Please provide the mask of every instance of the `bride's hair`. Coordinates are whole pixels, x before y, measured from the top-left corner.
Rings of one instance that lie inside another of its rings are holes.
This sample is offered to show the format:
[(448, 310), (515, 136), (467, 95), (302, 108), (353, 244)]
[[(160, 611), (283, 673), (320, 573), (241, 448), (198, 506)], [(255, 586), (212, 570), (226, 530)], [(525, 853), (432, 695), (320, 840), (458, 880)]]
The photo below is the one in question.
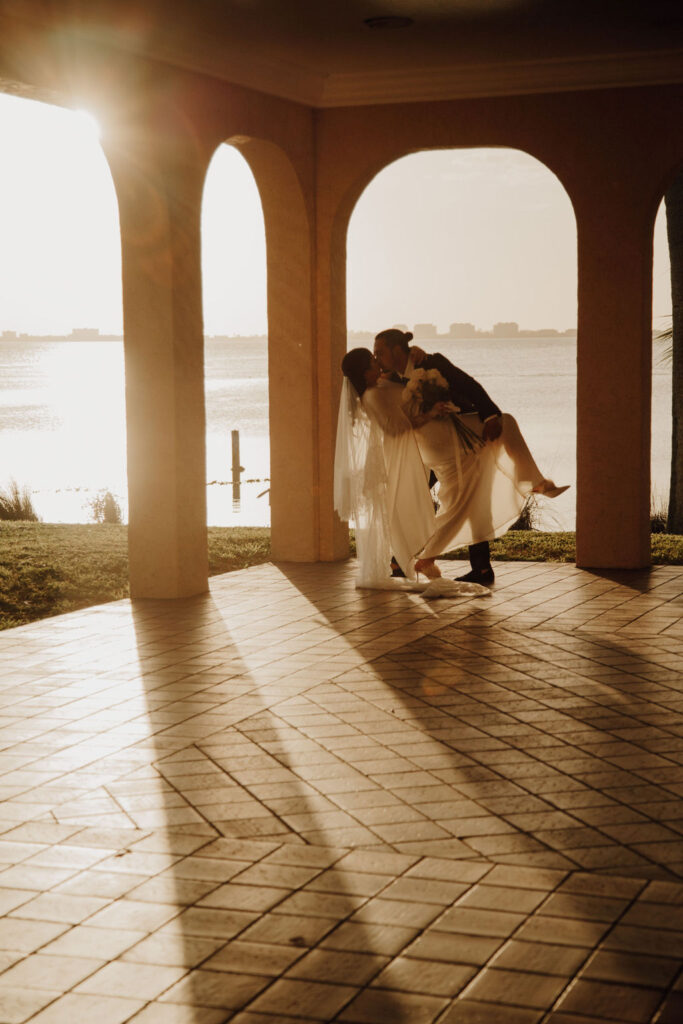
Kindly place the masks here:
[(369, 368), (372, 358), (372, 354), (367, 348), (355, 348), (346, 353), (341, 363), (341, 367), (343, 375), (348, 378), (360, 397), (362, 396), (367, 387), (365, 376), (365, 371)]
[(413, 333), (409, 331), (404, 332), (397, 328), (391, 328), (379, 332), (375, 337), (375, 341), (382, 341), (391, 348), (398, 346), (407, 354), (409, 353), (410, 343), (413, 338)]

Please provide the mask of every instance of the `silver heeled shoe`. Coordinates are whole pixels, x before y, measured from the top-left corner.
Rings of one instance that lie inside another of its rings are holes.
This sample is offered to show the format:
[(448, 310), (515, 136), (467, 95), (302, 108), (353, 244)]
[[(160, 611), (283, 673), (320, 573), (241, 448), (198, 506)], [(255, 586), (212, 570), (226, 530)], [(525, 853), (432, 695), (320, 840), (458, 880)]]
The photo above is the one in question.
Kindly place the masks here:
[(570, 485), (556, 486), (552, 480), (543, 480), (539, 487), (534, 489), (532, 493), (537, 494), (551, 498), (555, 498), (569, 489)]
[(427, 579), (431, 580), (440, 578), (442, 574), (440, 570), (433, 559), (418, 559), (415, 563), (415, 571), (419, 579), (420, 574), (424, 575)]

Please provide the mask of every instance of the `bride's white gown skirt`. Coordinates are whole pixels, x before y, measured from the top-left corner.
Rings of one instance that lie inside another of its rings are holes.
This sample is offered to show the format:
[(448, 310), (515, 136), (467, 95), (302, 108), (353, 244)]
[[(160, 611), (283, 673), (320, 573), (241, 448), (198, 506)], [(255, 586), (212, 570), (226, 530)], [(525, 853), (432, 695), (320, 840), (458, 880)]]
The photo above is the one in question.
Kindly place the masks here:
[[(435, 557), (461, 546), (494, 539), (505, 533), (519, 516), (527, 497), (543, 478), (526, 444), (514, 416), (502, 414), (502, 434), (498, 439), (470, 452), (463, 448), (451, 419), (429, 421), (415, 433), (422, 459), (425, 465), (433, 470), (439, 482), (438, 494), (440, 509), (436, 518), (436, 530), (420, 553), (420, 557)], [(481, 436), (484, 426), (475, 412), (460, 416), (464, 424)]]

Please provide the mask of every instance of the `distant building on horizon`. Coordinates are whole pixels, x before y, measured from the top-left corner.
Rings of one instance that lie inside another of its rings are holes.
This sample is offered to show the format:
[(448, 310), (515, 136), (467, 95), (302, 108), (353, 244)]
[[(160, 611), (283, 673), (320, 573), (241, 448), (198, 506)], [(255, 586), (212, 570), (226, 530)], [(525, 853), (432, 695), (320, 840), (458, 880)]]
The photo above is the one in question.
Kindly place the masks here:
[(473, 323), (451, 323), (449, 327), (448, 336), (450, 338), (470, 339), (475, 337), (478, 332)]
[(68, 338), (72, 340), (97, 340), (100, 336), (100, 332), (99, 328), (91, 327), (81, 327), (79, 328), (73, 328)]
[(494, 338), (509, 338), (516, 337), (519, 333), (519, 325), (515, 322), (499, 322), (495, 324), (494, 323), (492, 333)]
[[(445, 333), (440, 333), (434, 323), (418, 323), (413, 326), (414, 337), (426, 340), (470, 340), (494, 338), (559, 338), (574, 337), (578, 334), (576, 327), (559, 330), (555, 328), (521, 329), (516, 322), (500, 322), (495, 324), (492, 330), (483, 330), (468, 322), (452, 322)], [(56, 341), (123, 341), (123, 334), (108, 334), (95, 327), (73, 328), (69, 334), (46, 333), (38, 334), (5, 329), (0, 332), (0, 340), (9, 341), (19, 340)], [(267, 334), (243, 335), (205, 334), (205, 340), (221, 342), (256, 340), (260, 341), (267, 340)], [(350, 329), (347, 334), (349, 340), (360, 343), (366, 343), (372, 341), (377, 333), (373, 330), (361, 329)], [(405, 324), (394, 324), (391, 328), (405, 332), (409, 327)], [(652, 331), (653, 338), (657, 338), (662, 332), (654, 327)]]
[(427, 339), (428, 338), (436, 338), (438, 333), (436, 325), (432, 323), (418, 323), (414, 325), (413, 333), (415, 338)]

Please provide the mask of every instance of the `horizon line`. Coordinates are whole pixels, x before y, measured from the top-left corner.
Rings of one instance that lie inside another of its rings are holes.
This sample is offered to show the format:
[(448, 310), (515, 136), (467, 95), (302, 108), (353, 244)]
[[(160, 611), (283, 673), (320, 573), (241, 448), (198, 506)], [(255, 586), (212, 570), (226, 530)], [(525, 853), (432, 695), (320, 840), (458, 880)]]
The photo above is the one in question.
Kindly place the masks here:
[[(514, 328), (504, 335), (499, 331), (494, 335), (494, 328), (488, 329), (479, 328), (475, 325), (461, 325), (472, 330), (454, 333), (449, 330), (444, 332), (419, 330), (413, 332), (414, 339), (433, 339), (455, 340), (482, 337), (513, 337), (517, 334), (533, 333), (537, 335), (545, 333), (556, 334), (560, 336), (576, 333), (577, 327), (557, 328), (546, 326), (539, 328), (525, 328), (511, 322), (508, 326)], [(95, 327), (88, 328), (73, 328), (68, 333), (52, 331), (38, 333), (8, 329), (0, 330), (0, 340), (44, 339), (77, 340), (123, 340), (123, 332), (105, 331)], [(244, 333), (204, 333), (205, 338), (223, 339), (236, 338), (267, 338), (268, 334), (267, 331)], [(377, 332), (367, 328), (348, 327), (347, 335), (360, 335), (374, 337)], [(392, 325), (402, 330), (406, 330), (406, 325)], [(412, 325), (417, 329), (426, 325)]]

